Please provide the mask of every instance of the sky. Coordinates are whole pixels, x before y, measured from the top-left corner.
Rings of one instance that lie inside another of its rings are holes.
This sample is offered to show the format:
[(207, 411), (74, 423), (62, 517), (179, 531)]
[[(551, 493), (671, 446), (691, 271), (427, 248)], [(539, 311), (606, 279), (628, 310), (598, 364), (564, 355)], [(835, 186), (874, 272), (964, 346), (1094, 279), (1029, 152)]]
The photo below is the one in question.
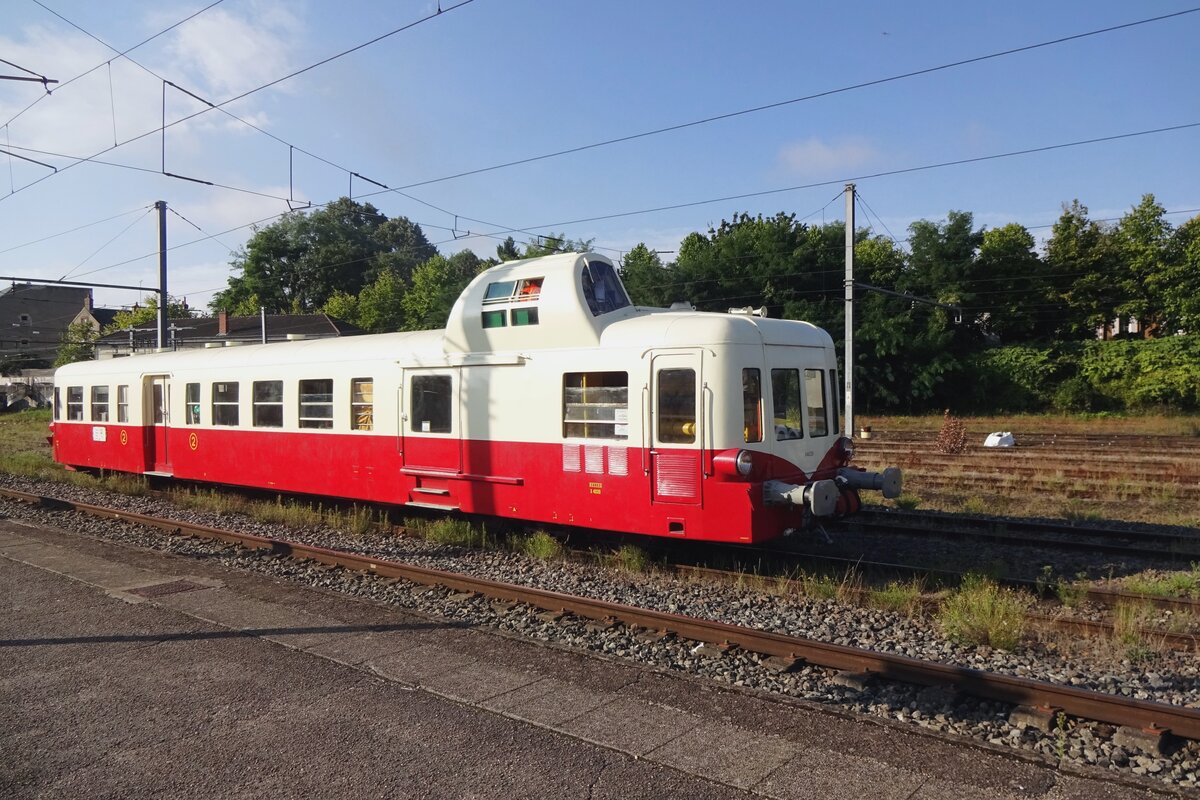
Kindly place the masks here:
[[(1066, 203), (1078, 198), (1096, 219), (1117, 218), (1152, 192), (1178, 225), (1200, 212), (1200, 126), (999, 158), (1002, 154), (1199, 123), (1200, 11), (906, 77), (899, 76), (1196, 8), (1185, 1), (1064, 0), (975, 4), (949, 1), (809, 3), (762, 0), (740, 3), (699, 0), (444, 0), (439, 4), (406, 0), (158, 0), (4, 0), (0, 75), (42, 76), (60, 83), (0, 81), (0, 275), (155, 287), (158, 279), (158, 200), (167, 202), (169, 292), (199, 309), (227, 284), (232, 256), (254, 232), (290, 209), (347, 196), (417, 222), (446, 255), (468, 248), (487, 257), (505, 237), (562, 232), (615, 259), (641, 242), (671, 258), (682, 237), (738, 215), (789, 213), (815, 224), (844, 219), (843, 183), (855, 181), (861, 199), (857, 225), (903, 241), (910, 222), (969, 210), (978, 226), (1026, 225), (1042, 240)], [(97, 287), (97, 305), (129, 306), (145, 293)]]

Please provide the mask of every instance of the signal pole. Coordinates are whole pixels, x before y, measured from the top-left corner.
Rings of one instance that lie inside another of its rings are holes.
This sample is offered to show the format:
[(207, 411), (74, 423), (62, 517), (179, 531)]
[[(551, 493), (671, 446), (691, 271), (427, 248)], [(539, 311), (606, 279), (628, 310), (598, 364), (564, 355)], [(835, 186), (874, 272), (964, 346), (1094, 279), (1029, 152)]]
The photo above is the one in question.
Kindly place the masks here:
[(853, 326), (854, 273), (855, 183), (846, 183), (845, 188), (845, 231), (844, 330), (844, 435), (848, 438), (853, 438)]
[(168, 339), (168, 324), (167, 305), (168, 301), (167, 284), (166, 216), (167, 206), (166, 202), (159, 200), (154, 204), (158, 212), (159, 230), (159, 300), (157, 320), (157, 346), (160, 351), (166, 347)]

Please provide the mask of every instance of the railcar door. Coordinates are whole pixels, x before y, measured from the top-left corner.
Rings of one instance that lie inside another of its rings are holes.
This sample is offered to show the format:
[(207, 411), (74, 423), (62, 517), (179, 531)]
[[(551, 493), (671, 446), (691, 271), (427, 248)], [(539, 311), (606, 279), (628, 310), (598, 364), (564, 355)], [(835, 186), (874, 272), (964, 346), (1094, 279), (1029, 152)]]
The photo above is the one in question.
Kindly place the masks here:
[(461, 388), (461, 370), (457, 368), (437, 369), (407, 369), (403, 371), (399, 402), (400, 417), (399, 428), (401, 463), (405, 468), (433, 470), (443, 472), (460, 472), (462, 464), (462, 425), (459, 403)]
[(652, 354), (648, 415), (651, 422), (645, 435), (650, 440), (649, 456), (652, 503), (699, 505), (701, 501), (702, 456), (705, 436), (701, 351), (672, 352)]
[(172, 470), (169, 459), (168, 439), (169, 433), (170, 388), (168, 375), (154, 375), (143, 377), (143, 398), (142, 421), (145, 439), (147, 471), (170, 474)]

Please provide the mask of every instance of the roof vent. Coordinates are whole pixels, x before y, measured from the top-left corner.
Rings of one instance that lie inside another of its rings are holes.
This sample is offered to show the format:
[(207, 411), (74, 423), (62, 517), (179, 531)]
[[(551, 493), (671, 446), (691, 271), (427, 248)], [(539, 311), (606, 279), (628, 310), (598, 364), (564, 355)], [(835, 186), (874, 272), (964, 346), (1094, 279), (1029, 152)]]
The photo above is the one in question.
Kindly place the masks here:
[(694, 305), (687, 301), (677, 301), (672, 303), (668, 310), (673, 311), (694, 311), (695, 309)]

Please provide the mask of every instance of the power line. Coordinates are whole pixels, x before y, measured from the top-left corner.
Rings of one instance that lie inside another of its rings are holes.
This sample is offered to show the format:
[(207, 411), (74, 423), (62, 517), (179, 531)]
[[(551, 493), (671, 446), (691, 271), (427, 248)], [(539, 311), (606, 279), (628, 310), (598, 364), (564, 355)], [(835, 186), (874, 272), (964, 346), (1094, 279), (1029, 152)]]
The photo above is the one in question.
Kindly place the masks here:
[(94, 251), (68, 272), (61, 276), (59, 280), (64, 280), (79, 269), (92, 258), (126, 233), (135, 225), (146, 217), (150, 212), (149, 208), (144, 215), (134, 220), (119, 233), (106, 242)]
[[(120, 53), (117, 57), (123, 56), (139, 48), (219, 4), (225, 0), (215, 0), (215, 1), (179, 21)], [(93, 72), (101, 67), (111, 63), (112, 58), (62, 83), (54, 89), (56, 91)], [(31, 109), (51, 93), (49, 92), (39, 97), (11, 118), (5, 124), (9, 124)], [(52, 14), (74, 26), (73, 24), (38, 0), (33, 1)]]
[[(660, 206), (630, 211), (618, 212), (527, 227), (533, 229), (551, 229), (590, 222), (595, 222), (717, 203), (792, 192), (808, 189), (931, 170), (1053, 151), (1080, 146), (1190, 129), (1200, 127), (1200, 121), (1184, 124), (1100, 137), (988, 155), (883, 171), (793, 186)], [(524, 230), (510, 228), (491, 232), (498, 233)]]
[[(90, 161), (115, 149), (165, 131), (167, 129), (261, 91), (364, 48), (471, 3), (476, 0), (461, 0), (456, 4), (443, 9), (439, 7), (435, 12), (367, 41), (293, 72), (218, 103), (211, 103), (203, 109), (135, 136), (98, 152), (89, 157), (64, 166), (59, 172), (65, 171), (85, 161)], [(43, 176), (0, 199), (0, 202), (16, 193), (40, 183), (50, 176)], [(79, 27), (54, 12), (50, 11), (74, 27)], [(33, 0), (41, 5), (40, 0)]]
[(818, 92), (811, 94), (627, 135), (480, 168), (464, 171), (441, 177), (403, 185), (398, 189), (409, 189), (520, 165), (536, 162), (703, 125), (822, 98), (929, 74), (1078, 40), (1200, 12), (1200, 7), (1192, 7), (1178, 12), (1152, 17), (974, 57)]
[(0, 250), (0, 254), (3, 254), (37, 244), (110, 221), (144, 210), (149, 207), (145, 206), (92, 222), (88, 223), (57, 233), (48, 235), (22, 244), (16, 245)]

